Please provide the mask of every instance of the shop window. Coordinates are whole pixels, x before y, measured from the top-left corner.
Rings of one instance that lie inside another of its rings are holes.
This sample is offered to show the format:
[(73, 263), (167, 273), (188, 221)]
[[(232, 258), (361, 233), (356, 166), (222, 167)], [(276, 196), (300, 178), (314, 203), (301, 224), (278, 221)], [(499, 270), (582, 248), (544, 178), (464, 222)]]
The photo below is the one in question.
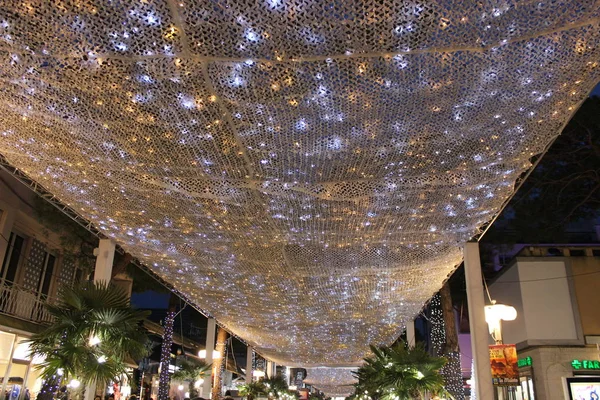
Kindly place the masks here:
[[(6, 394), (4, 400), (22, 400), (28, 390), (30, 399), (35, 399), (41, 389), (43, 381), (40, 370), (35, 367), (44, 361), (38, 357), (31, 359), (29, 355), (30, 353), (28, 338), (19, 336), (15, 339), (15, 335), (0, 331), (0, 372), (2, 377), (7, 376), (7, 380), (1, 383), (2, 393)], [(12, 351), (12, 360), (8, 359)], [(15, 344), (14, 351), (11, 347)]]
[(6, 385), (5, 389), (5, 393), (9, 393), (8, 394), (7, 400), (18, 400), (23, 394), (25, 390), (25, 380), (28, 368), (29, 367), (28, 362), (19, 361), (14, 359), (10, 367), (9, 378)]
[(29, 356), (30, 351), (29, 348), (29, 343), (25, 340), (27, 340), (27, 338), (21, 337), (19, 337), (13, 354), (13, 360), (29, 361), (30, 357)]
[(9, 363), (10, 354), (11, 354), (15, 336), (16, 335), (5, 332), (0, 331), (0, 378), (4, 377)]

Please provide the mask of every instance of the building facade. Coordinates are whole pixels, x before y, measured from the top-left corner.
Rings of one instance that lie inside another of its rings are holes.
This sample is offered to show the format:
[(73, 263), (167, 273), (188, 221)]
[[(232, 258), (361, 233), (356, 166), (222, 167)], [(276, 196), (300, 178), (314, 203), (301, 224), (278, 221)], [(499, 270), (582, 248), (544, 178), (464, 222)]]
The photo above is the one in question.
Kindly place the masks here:
[(13, 400), (26, 398), (28, 389), (30, 398), (34, 398), (42, 384), (38, 371), (33, 367), (40, 361), (31, 358), (26, 340), (46, 323), (51, 320), (44, 306), (45, 302), (52, 302), (63, 289), (83, 279), (83, 270), (77, 265), (77, 261), (69, 255), (73, 252), (65, 248), (63, 237), (40, 223), (35, 207), (37, 199), (35, 194), (4, 171), (0, 170), (0, 372), (1, 386), (0, 397)]
[(523, 249), (513, 261), (489, 287), (491, 298), (499, 303), (514, 306), (518, 315), (515, 321), (503, 322), (502, 329), (504, 344), (516, 344), (519, 361), (520, 387), (516, 389), (516, 398), (528, 400), (539, 399), (552, 400), (593, 398), (593, 392), (600, 396), (600, 298), (598, 290), (600, 286), (600, 246), (572, 246), (529, 246)]

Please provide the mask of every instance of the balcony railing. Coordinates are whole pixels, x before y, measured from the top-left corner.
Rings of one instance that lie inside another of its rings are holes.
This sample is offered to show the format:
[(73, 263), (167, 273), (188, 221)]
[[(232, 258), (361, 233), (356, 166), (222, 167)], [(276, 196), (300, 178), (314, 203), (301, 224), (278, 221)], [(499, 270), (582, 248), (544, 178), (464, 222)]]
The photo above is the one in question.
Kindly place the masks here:
[(12, 282), (3, 280), (0, 284), (0, 313), (28, 321), (39, 323), (49, 323), (53, 319), (44, 306), (45, 303), (49, 301), (48, 297), (40, 293), (27, 290)]

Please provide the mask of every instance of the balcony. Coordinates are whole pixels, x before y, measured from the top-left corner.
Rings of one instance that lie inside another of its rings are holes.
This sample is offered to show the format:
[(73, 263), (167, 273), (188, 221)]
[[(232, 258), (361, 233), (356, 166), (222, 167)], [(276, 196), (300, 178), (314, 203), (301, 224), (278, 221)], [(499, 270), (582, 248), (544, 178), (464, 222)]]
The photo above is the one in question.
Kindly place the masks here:
[(23, 320), (36, 323), (50, 323), (53, 319), (44, 306), (45, 303), (53, 300), (38, 292), (27, 290), (12, 282), (8, 281), (2, 281), (0, 287), (0, 313)]

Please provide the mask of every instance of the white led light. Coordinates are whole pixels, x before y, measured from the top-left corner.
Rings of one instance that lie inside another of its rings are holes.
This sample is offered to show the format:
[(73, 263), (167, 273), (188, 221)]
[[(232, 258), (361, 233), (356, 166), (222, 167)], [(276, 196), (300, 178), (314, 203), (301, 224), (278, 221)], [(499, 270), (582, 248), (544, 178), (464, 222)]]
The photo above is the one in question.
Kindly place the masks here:
[(97, 336), (92, 336), (89, 340), (89, 345), (91, 346), (95, 346), (101, 343), (101, 339)]

